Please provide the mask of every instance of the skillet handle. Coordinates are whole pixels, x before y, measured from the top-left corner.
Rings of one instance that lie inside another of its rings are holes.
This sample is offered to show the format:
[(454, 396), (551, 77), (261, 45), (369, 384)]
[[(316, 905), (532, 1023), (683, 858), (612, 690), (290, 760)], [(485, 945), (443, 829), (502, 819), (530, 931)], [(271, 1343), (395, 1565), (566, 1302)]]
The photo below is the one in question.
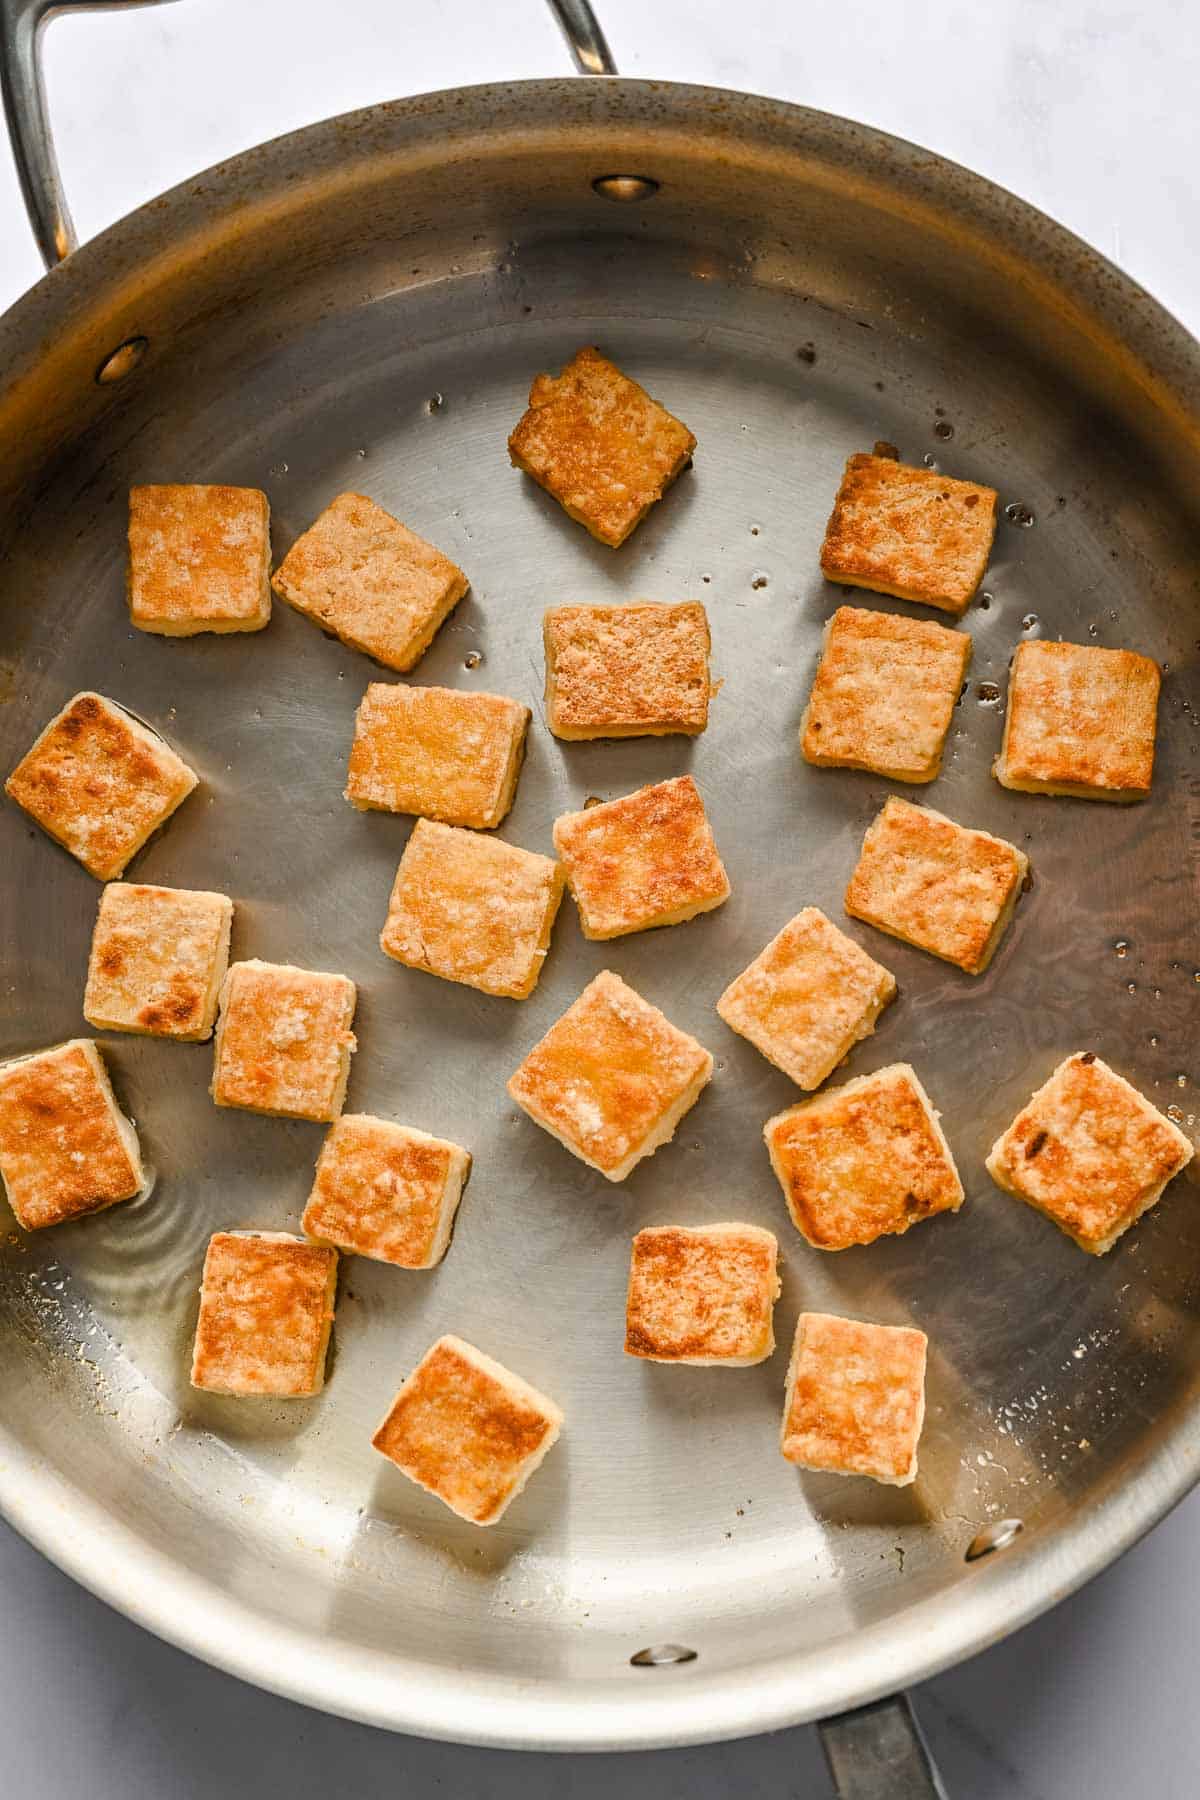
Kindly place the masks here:
[(818, 1729), (838, 1800), (947, 1800), (946, 1793), (906, 1694), (898, 1694), (820, 1722)]

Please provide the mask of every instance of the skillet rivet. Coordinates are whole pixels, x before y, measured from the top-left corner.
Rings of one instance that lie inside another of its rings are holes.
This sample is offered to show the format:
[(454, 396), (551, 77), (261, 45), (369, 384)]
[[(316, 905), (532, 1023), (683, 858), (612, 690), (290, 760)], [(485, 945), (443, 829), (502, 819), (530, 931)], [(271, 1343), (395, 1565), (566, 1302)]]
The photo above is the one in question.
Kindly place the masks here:
[(964, 1560), (971, 1563), (994, 1552), (1008, 1547), (1023, 1529), (1023, 1523), (1020, 1519), (1010, 1518), (998, 1522), (980, 1531), (971, 1542), (964, 1553)]
[(628, 203), (649, 199), (658, 191), (659, 183), (651, 177), (635, 175), (614, 175), (596, 177), (592, 183), (593, 190), (601, 197), (620, 203)]
[(694, 1650), (684, 1646), (669, 1643), (647, 1647), (633, 1654), (630, 1658), (631, 1665), (638, 1667), (655, 1667), (689, 1662), (697, 1659), (698, 1653)]
[(139, 365), (149, 346), (149, 340), (143, 336), (135, 336), (121, 343), (102, 361), (96, 371), (94, 379), (98, 385), (109, 385), (123, 380)]

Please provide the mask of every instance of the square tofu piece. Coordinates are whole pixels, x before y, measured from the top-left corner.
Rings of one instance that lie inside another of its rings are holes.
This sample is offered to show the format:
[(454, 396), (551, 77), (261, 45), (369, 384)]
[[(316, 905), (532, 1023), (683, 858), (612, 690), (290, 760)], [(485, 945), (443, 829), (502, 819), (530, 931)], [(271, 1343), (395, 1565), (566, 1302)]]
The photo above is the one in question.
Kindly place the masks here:
[(211, 1091), (215, 1104), (279, 1116), (331, 1121), (341, 1113), (355, 1040), (351, 1028), (356, 1002), (356, 985), (345, 976), (250, 960), (234, 964), (228, 971), (221, 990)]
[(13, 1212), (27, 1231), (57, 1224), (135, 1197), (146, 1183), (136, 1133), (117, 1105), (98, 1046), (87, 1040), (71, 1040), (56, 1047), (0, 1065), (0, 1168)]
[(1020, 791), (1124, 802), (1144, 798), (1150, 791), (1153, 770), (1157, 706), (1161, 680), (1157, 663), (1135, 652), (1041, 640), (1019, 644), (1012, 662), (1003, 740), (992, 770), (1003, 786)]
[(849, 457), (821, 549), (821, 566), (825, 579), (962, 614), (976, 590), (986, 569), (996, 527), (997, 493), (990, 488), (877, 455), (857, 454)]
[(310, 1238), (350, 1252), (408, 1269), (432, 1269), (444, 1256), (472, 1158), (466, 1150), (420, 1131), (366, 1115), (344, 1115), (330, 1128), (317, 1163), (314, 1182), (302, 1219), (302, 1228)]
[(197, 776), (160, 737), (107, 698), (87, 691), (77, 694), (45, 728), (5, 783), (7, 793), (49, 834), (101, 881), (119, 877), (133, 856), (197, 785)]
[(908, 1486), (917, 1474), (917, 1448), (925, 1413), (926, 1334), (913, 1328), (891, 1327), (816, 1313), (802, 1313), (798, 1321), (788, 1376), (781, 1440), (782, 1456), (801, 1467), (823, 1472), (868, 1476), (885, 1485)]
[(327, 1349), (333, 1320), (338, 1261), (337, 1250), (284, 1233), (238, 1231), (213, 1234), (206, 1253), (190, 1380), (195, 1388), (228, 1395), (298, 1398), (313, 1396), (323, 1389)]
[(453, 825), (482, 829), (497, 826), (512, 806), (531, 710), (514, 700), (488, 693), (371, 683), (358, 709), (345, 796), (357, 809), (419, 814)]
[(473, 832), (418, 818), (398, 868), (380, 944), (385, 953), (408, 966), (499, 996), (523, 998), (531, 993), (539, 977), (562, 896), (563, 877), (560, 865), (552, 859)]
[(890, 797), (865, 835), (860, 858), (845, 895), (845, 911), (974, 975), (985, 971), (1008, 924), (1029, 869), (1028, 858), (1013, 845), (983, 831), (962, 827), (934, 810)]
[(532, 383), (528, 409), (509, 438), (510, 460), (552, 494), (567, 512), (601, 542), (616, 548), (624, 541), (691, 459), (697, 441), (689, 429), (592, 347), (584, 347), (557, 377), (540, 373)]
[(565, 740), (701, 733), (706, 729), (711, 688), (709, 669), (710, 636), (705, 608), (698, 603), (645, 603), (610, 606), (564, 606), (548, 609), (544, 616), (547, 722), (554, 735)]
[(454, 606), (467, 591), (468, 578), (454, 563), (368, 498), (352, 492), (338, 496), (292, 547), (271, 580), (278, 595), (349, 647), (364, 652), (390, 668), (404, 673), (413, 668)]
[(774, 1351), (773, 1308), (781, 1288), (777, 1270), (778, 1245), (773, 1233), (742, 1222), (694, 1228), (668, 1226), (642, 1229), (633, 1240), (627, 1305), (625, 1351), (629, 1355), (658, 1362), (709, 1365), (745, 1366), (763, 1361)]
[(900, 1235), (921, 1220), (962, 1205), (964, 1193), (949, 1147), (927, 1094), (910, 1065), (900, 1063), (861, 1077), (772, 1117), (764, 1128), (764, 1137), (795, 1226), (813, 1247), (832, 1251), (871, 1243), (885, 1235)]
[(129, 556), (127, 585), (131, 622), (143, 631), (170, 636), (261, 630), (268, 622), (271, 614), (269, 512), (267, 495), (256, 489), (210, 485), (156, 485), (130, 489), (128, 537)]
[(227, 969), (233, 902), (220, 893), (118, 883), (104, 886), (92, 940), (83, 1010), (86, 1020), (99, 1030), (120, 1030), (198, 1042), (213, 1031), (220, 989)]
[(676, 924), (719, 906), (729, 897), (730, 887), (697, 787), (690, 776), (681, 776), (647, 787), (621, 798), (557, 818), (552, 838), (564, 865), (567, 882), (578, 905), (583, 933), (588, 939), (603, 940), (651, 928)]
[(800, 742), (804, 759), (817, 766), (866, 769), (900, 781), (923, 783), (933, 780), (940, 771), (944, 743), (972, 649), (969, 635), (936, 624), (852, 607), (839, 607), (826, 627), (823, 653), (801, 724)]
[(458, 1337), (447, 1335), (435, 1342), (396, 1395), (389, 1412), (373, 1436), (372, 1444), (408, 1477), (469, 1522), (484, 1526), (495, 1524), (532, 1475), (558, 1437), (564, 1416), (555, 1403), (498, 1363)]
[(613, 1182), (623, 1181), (637, 1163), (667, 1142), (712, 1075), (713, 1057), (693, 1038), (678, 1029), (615, 974), (603, 970), (528, 1055), (508, 1084), (509, 1095), (539, 1124), (581, 1160)]
[(724, 992), (716, 1004), (720, 1017), (803, 1089), (816, 1089), (859, 1041), (873, 1033), (878, 1016), (896, 994), (895, 978), (817, 910), (810, 906), (794, 917)]
[(1050, 1218), (1085, 1251), (1100, 1256), (1157, 1201), (1168, 1183), (1189, 1163), (1195, 1151), (1189, 1138), (1092, 1052), (1081, 1053), (1064, 1060), (993, 1146), (985, 1165), (998, 1185)]

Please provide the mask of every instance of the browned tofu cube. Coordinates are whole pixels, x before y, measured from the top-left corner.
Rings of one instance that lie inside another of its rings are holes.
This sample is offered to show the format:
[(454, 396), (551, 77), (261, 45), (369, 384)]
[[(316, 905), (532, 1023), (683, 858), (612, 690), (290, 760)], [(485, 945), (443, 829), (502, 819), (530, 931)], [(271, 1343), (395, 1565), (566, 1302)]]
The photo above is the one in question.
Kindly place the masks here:
[(705, 1365), (745, 1366), (763, 1361), (774, 1351), (773, 1308), (781, 1287), (777, 1271), (778, 1243), (771, 1232), (740, 1222), (694, 1228), (667, 1226), (643, 1229), (633, 1239), (627, 1305), (625, 1351), (632, 1356), (660, 1362)]
[(483, 829), (499, 824), (511, 807), (524, 751), (530, 709), (512, 699), (485, 693), (371, 683), (358, 709), (345, 796), (356, 808), (418, 814), (452, 825)]
[(93, 936), (83, 1005), (84, 1017), (98, 1030), (117, 1030), (196, 1041), (209, 1037), (213, 1029), (221, 985), (227, 968), (233, 905), (228, 897), (219, 893), (117, 883), (104, 886)]
[(332, 1124), (316, 1165), (314, 1183), (301, 1221), (307, 1236), (347, 1252), (410, 1269), (430, 1269), (444, 1257), (471, 1160), (469, 1153), (456, 1145), (405, 1126), (366, 1115), (345, 1115)]
[(6, 781), (6, 792), (50, 835), (101, 881), (119, 877), (133, 856), (197, 785), (197, 776), (163, 740), (119, 706), (97, 694), (85, 691), (75, 696), (46, 727)]
[(817, 766), (866, 769), (903, 782), (931, 782), (940, 771), (943, 748), (972, 648), (969, 635), (932, 623), (850, 607), (839, 607), (827, 625), (823, 653), (801, 724), (800, 741), (805, 760)]
[(731, 889), (697, 787), (689, 775), (652, 785), (613, 801), (559, 817), (552, 833), (587, 938), (603, 940), (651, 928), (683, 922), (724, 903)]
[(221, 991), (211, 1092), (216, 1104), (280, 1116), (329, 1121), (339, 1116), (343, 1106), (351, 1056), (357, 1045), (351, 1028), (356, 1002), (356, 985), (345, 976), (250, 960), (230, 966)]
[(353, 492), (339, 495), (294, 544), (271, 580), (277, 594), (343, 643), (402, 673), (413, 668), (469, 585), (466, 576), (453, 562), (367, 497)]
[(446, 1335), (430, 1348), (398, 1393), (371, 1443), (409, 1478), (469, 1522), (486, 1527), (495, 1524), (538, 1467), (560, 1433), (564, 1416), (556, 1404), (510, 1371), (458, 1337)]
[(582, 348), (557, 377), (541, 373), (531, 385), (529, 408), (509, 438), (510, 459), (557, 499), (567, 513), (601, 541), (615, 548), (623, 542), (689, 462), (697, 442), (691, 431), (594, 348)]
[(573, 605), (550, 608), (544, 616), (547, 724), (557, 738), (569, 740), (676, 734), (696, 735), (706, 730), (711, 689), (709, 670), (710, 635), (705, 610), (699, 603), (645, 603), (610, 606)]
[(476, 833), (418, 818), (399, 866), (380, 943), (385, 953), (408, 966), (499, 996), (523, 998), (531, 993), (539, 977), (562, 896), (563, 878), (560, 866), (551, 859)]
[(963, 613), (984, 575), (995, 532), (997, 495), (993, 489), (878, 455), (854, 454), (848, 459), (821, 551), (821, 570), (828, 580), (929, 605), (956, 614)]
[(1089, 1254), (1102, 1255), (1158, 1200), (1168, 1183), (1192, 1160), (1192, 1141), (1125, 1080), (1089, 1051), (1065, 1059), (992, 1147), (986, 1166), (998, 1185), (1048, 1217)]
[(136, 1132), (117, 1105), (100, 1052), (90, 1040), (71, 1040), (57, 1047), (0, 1064), (0, 1168), (11, 1209), (27, 1231), (58, 1224), (137, 1196), (146, 1182)]
[(130, 488), (128, 537), (128, 595), (131, 623), (147, 632), (172, 636), (259, 630), (268, 623), (271, 614), (269, 511), (266, 495), (259, 490), (219, 485), (155, 485)]
[(992, 769), (1002, 786), (1020, 791), (1115, 801), (1134, 801), (1148, 795), (1152, 781), (1160, 671), (1155, 661), (1134, 652), (1040, 640), (1019, 644), (1012, 662), (1003, 743)]
[(819, 1249), (834, 1251), (874, 1242), (883, 1235), (901, 1235), (919, 1221), (961, 1207), (964, 1193), (949, 1146), (928, 1096), (910, 1064), (897, 1064), (867, 1075), (787, 1109), (768, 1121), (763, 1135), (794, 1224), (810, 1244)]
[(815, 1090), (860, 1040), (872, 1034), (881, 1011), (896, 995), (894, 977), (812, 906), (793, 918), (724, 992), (716, 1004), (720, 1017), (801, 1087)]
[(867, 1476), (885, 1485), (910, 1485), (917, 1474), (917, 1449), (925, 1412), (926, 1335), (917, 1329), (885, 1326), (817, 1313), (802, 1313), (798, 1321), (789, 1371), (780, 1447), (785, 1459), (807, 1469), (838, 1474)]
[(1009, 922), (1029, 870), (1028, 858), (1012, 844), (979, 830), (962, 827), (934, 810), (891, 797), (865, 835), (860, 858), (844, 897), (846, 912), (975, 975), (985, 971)]
[(508, 1084), (508, 1093), (533, 1119), (585, 1163), (612, 1181), (623, 1181), (637, 1163), (671, 1139), (678, 1125), (712, 1075), (712, 1057), (696, 1040), (680, 1030), (611, 971), (601, 972), (528, 1055)]
[(205, 1258), (190, 1383), (198, 1389), (229, 1395), (301, 1398), (318, 1394), (324, 1386), (327, 1349), (333, 1320), (338, 1261), (337, 1250), (284, 1233), (232, 1230), (212, 1235)]

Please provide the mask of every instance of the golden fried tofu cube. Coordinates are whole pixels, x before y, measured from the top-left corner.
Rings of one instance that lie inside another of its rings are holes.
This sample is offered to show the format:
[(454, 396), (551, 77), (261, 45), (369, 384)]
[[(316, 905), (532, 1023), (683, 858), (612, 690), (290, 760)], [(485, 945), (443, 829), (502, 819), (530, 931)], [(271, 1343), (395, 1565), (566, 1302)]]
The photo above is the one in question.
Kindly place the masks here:
[(557, 818), (552, 837), (564, 867), (567, 883), (578, 906), (583, 933), (589, 939), (604, 940), (655, 927), (678, 924), (723, 904), (731, 890), (697, 787), (689, 775), (654, 784), (613, 801)]
[(691, 431), (591, 346), (580, 349), (558, 377), (540, 373), (532, 383), (528, 409), (508, 439), (510, 459), (557, 499), (565, 511), (600, 541), (615, 548), (623, 542), (689, 462), (697, 442)]
[(890, 797), (868, 830), (844, 900), (846, 912), (975, 975), (985, 971), (1007, 926), (1029, 871), (1028, 858), (1012, 844), (979, 830), (962, 827), (935, 810)]
[(637, 1163), (668, 1141), (711, 1077), (713, 1060), (709, 1052), (610, 971), (602, 971), (527, 1056), (508, 1084), (509, 1095), (540, 1125), (581, 1160), (613, 1182), (623, 1181)]
[(821, 566), (825, 579), (962, 614), (975, 592), (986, 569), (996, 527), (997, 493), (991, 488), (878, 455), (858, 454), (849, 457), (822, 545)]
[(211, 1091), (215, 1104), (279, 1116), (331, 1121), (341, 1113), (355, 1041), (351, 1028), (356, 1002), (356, 984), (344, 975), (311, 971), (249, 959), (230, 966), (221, 990)]
[(414, 667), (451, 611), (468, 589), (468, 578), (452, 561), (367, 497), (353, 492), (339, 495), (293, 545), (271, 580), (277, 594), (343, 643), (402, 673)]
[(267, 496), (259, 490), (221, 485), (155, 485), (131, 487), (129, 501), (127, 592), (132, 624), (145, 632), (173, 636), (259, 630), (269, 622), (271, 610), (269, 512)]
[(1195, 1151), (1191, 1140), (1124, 1079), (1089, 1051), (1065, 1059), (992, 1147), (985, 1166), (999, 1186), (1047, 1216), (1088, 1253), (1101, 1256), (1158, 1200), (1168, 1183), (1190, 1162)]
[(44, 830), (101, 881), (119, 877), (133, 856), (197, 785), (197, 776), (160, 737), (114, 702), (87, 690), (76, 695), (46, 727), (6, 781), (6, 791)]
[(1131, 651), (1040, 640), (1019, 644), (1012, 661), (1003, 742), (992, 769), (1001, 785), (1019, 791), (1123, 802), (1144, 798), (1150, 791), (1153, 771), (1157, 708), (1161, 679), (1157, 663)]
[(474, 832), (418, 818), (399, 865), (380, 942), (385, 953), (403, 964), (501, 997), (527, 998), (539, 977), (562, 896), (563, 877), (560, 865), (551, 859)]
[(786, 1110), (767, 1121), (763, 1135), (794, 1224), (812, 1247), (832, 1251), (869, 1244), (886, 1235), (901, 1235), (919, 1221), (960, 1207), (965, 1195), (951, 1152), (930, 1099), (910, 1064), (896, 1064), (856, 1079)]
[(770, 1231), (736, 1221), (697, 1228), (667, 1226), (642, 1229), (633, 1240), (627, 1303), (625, 1352), (632, 1356), (659, 1362), (704, 1365), (748, 1366), (765, 1360), (774, 1350), (773, 1308), (780, 1290), (777, 1240)]
[(573, 605), (547, 609), (543, 626), (546, 669), (546, 714), (550, 731), (563, 740), (702, 733), (706, 728), (712, 687), (709, 672), (710, 634), (704, 606), (691, 602), (674, 604), (646, 602), (611, 606)]
[(93, 936), (83, 1006), (84, 1018), (98, 1030), (118, 1030), (198, 1042), (213, 1031), (221, 985), (227, 970), (233, 902), (220, 893), (111, 882), (103, 888)]
[(802, 1088), (816, 1089), (859, 1041), (872, 1034), (883, 1008), (894, 998), (897, 986), (892, 975), (835, 926), (818, 908), (807, 907), (792, 919), (721, 995), (716, 1008), (722, 1019)]
[(317, 1162), (314, 1181), (301, 1222), (307, 1236), (347, 1252), (410, 1269), (432, 1269), (445, 1254), (471, 1161), (468, 1151), (415, 1129), (367, 1115), (344, 1115), (331, 1126)]
[(25, 1229), (32, 1230), (65, 1222), (137, 1196), (146, 1184), (135, 1128), (118, 1107), (101, 1054), (93, 1041), (77, 1039), (0, 1065), (0, 1169), (13, 1213)]
[(432, 1345), (399, 1391), (371, 1443), (403, 1473), (467, 1521), (482, 1526), (494, 1525), (524, 1487), (560, 1434), (564, 1416), (556, 1404), (519, 1377), (459, 1337), (447, 1334)]
[(371, 683), (358, 709), (345, 796), (357, 809), (419, 814), (452, 825), (483, 829), (498, 825), (512, 806), (531, 710), (513, 699), (486, 693)]
[(333, 1319), (338, 1263), (337, 1250), (285, 1233), (258, 1231), (217, 1232), (210, 1239), (204, 1265), (190, 1379), (194, 1388), (228, 1395), (302, 1398), (318, 1394), (324, 1386), (327, 1350)]
[(885, 1326), (817, 1313), (800, 1314), (789, 1368), (780, 1447), (785, 1459), (809, 1470), (850, 1475), (865, 1475), (885, 1485), (909, 1486), (917, 1474), (917, 1447), (924, 1419), (927, 1336), (915, 1328)]
[(969, 635), (932, 623), (850, 607), (839, 607), (826, 626), (823, 652), (799, 731), (803, 758), (816, 766), (866, 769), (903, 782), (931, 782), (940, 771), (943, 749), (972, 648)]

